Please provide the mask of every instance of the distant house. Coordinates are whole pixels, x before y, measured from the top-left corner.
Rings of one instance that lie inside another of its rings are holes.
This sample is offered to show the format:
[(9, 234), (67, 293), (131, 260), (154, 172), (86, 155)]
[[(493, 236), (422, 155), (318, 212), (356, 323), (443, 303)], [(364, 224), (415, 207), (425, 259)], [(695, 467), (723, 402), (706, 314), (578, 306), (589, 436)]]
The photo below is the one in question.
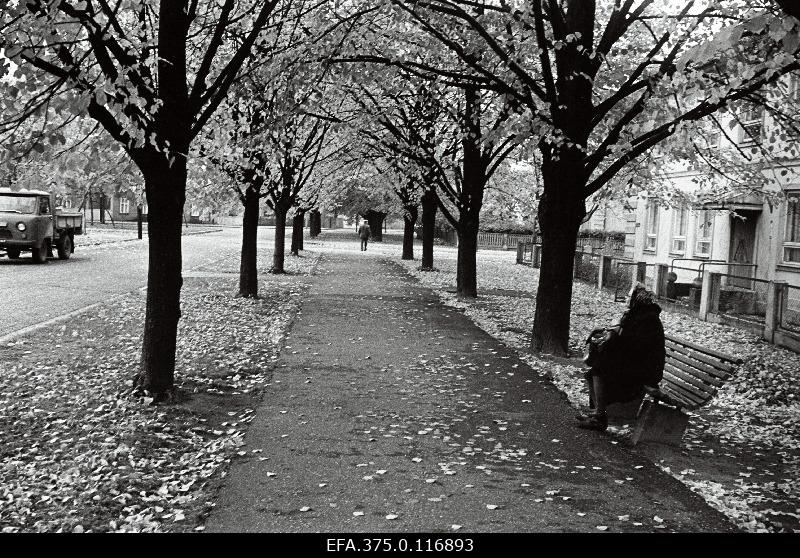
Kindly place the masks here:
[[(733, 185), (732, 178), (717, 171), (710, 173), (704, 166), (665, 155), (662, 168), (674, 191), (685, 193), (668, 204), (656, 198), (643, 197), (627, 200), (627, 211), (613, 204), (599, 209), (582, 225), (582, 230), (625, 231), (625, 260), (645, 263), (646, 280), (667, 299), (699, 311), (704, 296), (705, 319), (738, 325), (762, 333), (766, 339), (800, 350), (800, 172), (800, 156), (793, 150), (799, 138), (782, 130), (769, 114), (757, 108), (739, 105), (716, 117), (725, 134), (706, 131), (704, 141), (708, 150), (725, 150), (726, 156), (739, 157), (755, 173)], [(794, 75), (783, 77), (771, 93), (777, 105), (791, 101), (800, 104), (800, 77)], [(699, 179), (715, 181), (722, 193), (712, 201), (700, 196)], [(775, 159), (761, 160), (758, 144), (770, 143)], [(745, 161), (743, 153), (752, 158)]]
[[(783, 281), (800, 289), (800, 159), (790, 160), (765, 170), (768, 185), (764, 192), (783, 193), (779, 198), (756, 192), (733, 194), (710, 203), (697, 203), (668, 207), (653, 200), (642, 199), (635, 202), (633, 237), (633, 259), (650, 263), (665, 263), (679, 267), (699, 268), (701, 262), (707, 262), (701, 267), (725, 274), (768, 281)], [(751, 148), (758, 140), (774, 132), (772, 120), (761, 111), (749, 110), (739, 117), (741, 123), (731, 124), (731, 138), (741, 150)], [(674, 187), (690, 193), (696, 186), (692, 179), (698, 176), (698, 171), (686, 168), (670, 174)], [(714, 149), (734, 148), (727, 139), (717, 136)], [(798, 95), (798, 79), (793, 75), (790, 83), (792, 95)], [(680, 282), (688, 279), (689, 271), (675, 270)]]
[[(64, 207), (74, 210), (78, 209), (82, 211), (87, 222), (91, 223), (136, 221), (138, 217), (138, 199), (135, 193), (124, 190), (119, 190), (110, 195), (100, 191), (85, 192), (81, 194), (70, 194), (62, 197)], [(147, 203), (143, 202), (142, 207), (143, 220), (147, 221), (148, 209)]]

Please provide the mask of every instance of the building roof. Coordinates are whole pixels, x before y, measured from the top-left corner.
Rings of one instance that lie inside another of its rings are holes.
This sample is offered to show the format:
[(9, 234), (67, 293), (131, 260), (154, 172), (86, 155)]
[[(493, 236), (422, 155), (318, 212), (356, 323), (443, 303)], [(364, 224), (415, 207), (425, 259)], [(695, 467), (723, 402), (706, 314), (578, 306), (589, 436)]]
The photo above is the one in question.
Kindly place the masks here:
[(25, 189), (16, 191), (9, 188), (0, 188), (0, 194), (9, 194), (7, 193), (22, 195), (44, 195), (49, 196), (50, 192), (39, 190), (27, 190)]

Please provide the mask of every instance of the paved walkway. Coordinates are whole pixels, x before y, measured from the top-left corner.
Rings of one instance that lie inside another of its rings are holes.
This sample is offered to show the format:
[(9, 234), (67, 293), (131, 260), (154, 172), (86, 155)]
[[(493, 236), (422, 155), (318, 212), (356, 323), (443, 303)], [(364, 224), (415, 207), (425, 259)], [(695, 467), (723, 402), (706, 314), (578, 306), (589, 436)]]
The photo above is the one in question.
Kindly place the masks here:
[(310, 291), (288, 337), (273, 378), (246, 439), (248, 457), (234, 462), (206, 526), (208, 531), (315, 532), (454, 532), (598, 531), (726, 531), (734, 528), (688, 489), (630, 449), (612, 444), (608, 436), (574, 428), (574, 412), (558, 390), (542, 379), (513, 353), (474, 325), (458, 311), (443, 306), (429, 289), (420, 286), (398, 265), (367, 252), (324, 254)]

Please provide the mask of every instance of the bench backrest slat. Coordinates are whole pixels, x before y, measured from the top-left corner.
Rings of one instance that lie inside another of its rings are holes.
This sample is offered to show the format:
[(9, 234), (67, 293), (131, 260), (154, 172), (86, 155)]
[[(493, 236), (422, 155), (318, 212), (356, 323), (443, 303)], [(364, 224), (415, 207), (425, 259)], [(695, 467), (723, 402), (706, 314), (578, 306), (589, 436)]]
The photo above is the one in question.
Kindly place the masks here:
[(716, 375), (712, 375), (705, 367), (677, 352), (668, 352), (666, 362), (670, 363), (677, 368), (696, 378), (699, 381), (705, 384), (709, 384), (714, 387), (719, 387), (723, 385), (725, 380), (728, 376), (727, 374), (723, 377)]
[(726, 378), (735, 369), (734, 365), (721, 361), (715, 357), (700, 353), (684, 346), (667, 341), (664, 348), (669, 352), (679, 353), (687, 358), (702, 364), (706, 366), (706, 371), (721, 378)]
[(664, 373), (664, 382), (671, 385), (684, 393), (692, 401), (698, 404), (702, 404), (709, 400), (712, 394), (699, 389), (674, 374), (674, 368), (667, 366)]
[(696, 375), (696, 371), (691, 369), (687, 370), (680, 367), (681, 363), (674, 361), (668, 361), (665, 365), (665, 370), (667, 370), (673, 375), (690, 384), (702, 394), (708, 394), (712, 395), (716, 393), (717, 387), (704, 381)]
[(656, 389), (650, 394), (657, 399), (680, 408), (695, 409), (703, 405), (713, 397), (739, 364), (743, 362), (740, 358), (727, 355), (672, 336), (665, 336), (665, 362), (663, 378)]
[(734, 365), (738, 365), (743, 362), (741, 358), (735, 357), (710, 349), (700, 346), (685, 340), (666, 334), (665, 339), (679, 345), (682, 345), (704, 355), (712, 356), (721, 361)]

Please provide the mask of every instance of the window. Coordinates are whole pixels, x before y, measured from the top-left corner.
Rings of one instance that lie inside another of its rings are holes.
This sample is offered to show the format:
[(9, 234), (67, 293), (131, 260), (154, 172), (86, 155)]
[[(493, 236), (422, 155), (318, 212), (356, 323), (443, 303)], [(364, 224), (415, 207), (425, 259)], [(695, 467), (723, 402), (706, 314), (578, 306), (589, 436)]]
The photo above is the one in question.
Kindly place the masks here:
[(654, 202), (650, 202), (647, 208), (646, 227), (646, 234), (644, 250), (653, 252), (656, 251), (657, 245), (657, 241), (659, 213), (659, 206)]
[(686, 208), (675, 208), (673, 211), (673, 221), (672, 236), (671, 253), (681, 255), (685, 254), (686, 246), (687, 216), (688, 212)]
[(40, 200), (40, 214), (50, 214), (50, 201), (49, 197), (41, 197)]
[(696, 217), (695, 246), (694, 255), (698, 257), (710, 257), (711, 253), (711, 244), (714, 225), (714, 213), (708, 209), (697, 212)]
[(128, 214), (130, 211), (130, 200), (124, 197), (120, 199), (119, 208), (119, 213), (122, 214)]
[(715, 130), (717, 131), (709, 131), (705, 137), (708, 148), (716, 149), (720, 147), (721, 135), (721, 131)]
[(789, 99), (796, 102), (800, 101), (800, 74), (792, 73), (790, 76), (788, 93)]
[(751, 145), (757, 143), (762, 137), (764, 129), (763, 123), (764, 119), (764, 114), (763, 107), (759, 106), (752, 106), (744, 111), (739, 117), (742, 127), (740, 138), (740, 145)]
[(786, 225), (783, 249), (783, 261), (787, 263), (800, 265), (800, 192), (796, 193), (790, 194), (787, 201), (786, 221)]

